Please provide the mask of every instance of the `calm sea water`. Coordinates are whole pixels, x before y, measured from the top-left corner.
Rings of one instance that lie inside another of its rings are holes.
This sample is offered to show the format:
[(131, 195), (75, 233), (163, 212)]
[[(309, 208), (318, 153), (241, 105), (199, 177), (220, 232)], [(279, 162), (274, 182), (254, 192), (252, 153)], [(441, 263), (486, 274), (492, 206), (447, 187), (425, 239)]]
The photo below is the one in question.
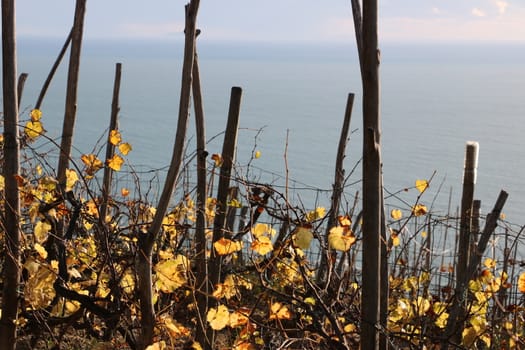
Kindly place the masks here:
[[(452, 192), (452, 210), (459, 206), (465, 143), (471, 139), (480, 143), (478, 177), (476, 197), (482, 200), (482, 210), (485, 214), (491, 209), (501, 188), (511, 193), (505, 209), (508, 221), (525, 224), (525, 142), (523, 136), (525, 129), (525, 45), (444, 45), (391, 45), (382, 46), (382, 110), (384, 181), (388, 193), (413, 186), (416, 179), (428, 178), (436, 171), (431, 188), (422, 199), (428, 206), (435, 198), (435, 210), (446, 214), (450, 192)], [(333, 179), (335, 157), (348, 93), (356, 94), (351, 128), (353, 132), (348, 145), (345, 164), (348, 174), (361, 157), (361, 87), (357, 58), (352, 46), (243, 44), (210, 43), (203, 41), (198, 46), (208, 138), (220, 134), (225, 128), (231, 86), (243, 87), (238, 156), (239, 164), (245, 165), (256, 148), (262, 156), (252, 162), (249, 178), (271, 183), (283, 190), (287, 166), (291, 190), (295, 199), (303, 202), (306, 207), (327, 203)], [(165, 167), (169, 162), (173, 146), (179, 99), (182, 47), (180, 43), (156, 42), (87, 42), (83, 50), (75, 142), (76, 154), (91, 152), (96, 142), (104, 137), (109, 120), (115, 63), (123, 63), (120, 123), (124, 138), (134, 146), (128, 160), (140, 171)], [(44, 80), (62, 44), (61, 40), (39, 41), (22, 38), (19, 42), (19, 72), (29, 72), (21, 107), (28, 111), (34, 104)], [(63, 117), (66, 69), (61, 68), (42, 107), (48, 136), (58, 137)], [(209, 143), (209, 153), (220, 153), (223, 136), (219, 136)], [(358, 183), (347, 187), (347, 201), (352, 204), (354, 193), (360, 189)], [(418, 195), (413, 190), (399, 195), (411, 204)], [(193, 123), (189, 130), (188, 150), (194, 150)], [(360, 165), (349, 178), (348, 183), (359, 182)], [(400, 199), (389, 197), (387, 204), (405, 207)]]

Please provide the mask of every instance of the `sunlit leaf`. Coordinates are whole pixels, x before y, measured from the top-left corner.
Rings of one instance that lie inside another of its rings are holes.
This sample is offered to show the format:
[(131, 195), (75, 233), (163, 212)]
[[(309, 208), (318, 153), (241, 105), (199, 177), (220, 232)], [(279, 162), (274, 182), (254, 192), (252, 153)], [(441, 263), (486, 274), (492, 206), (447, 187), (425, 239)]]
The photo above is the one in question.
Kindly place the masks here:
[(242, 204), (238, 199), (234, 198), (226, 204), (228, 205), (228, 206), (236, 208), (241, 208), (242, 206)]
[(111, 130), (110, 132), (109, 139), (110, 143), (115, 146), (119, 144), (122, 140), (120, 132), (117, 130)]
[(34, 229), (34, 233), (35, 239), (37, 243), (43, 243), (47, 240), (49, 231), (50, 231), (52, 227), (49, 223), (41, 221), (38, 221), (35, 226)]
[(106, 161), (108, 166), (109, 167), (113, 170), (116, 171), (120, 171), (121, 167), (124, 162), (124, 159), (120, 156), (115, 154), (114, 156)]
[(30, 115), (31, 121), (36, 122), (40, 121), (40, 120), (42, 116), (42, 112), (38, 109), (33, 109), (32, 111), (31, 109)]
[(304, 227), (301, 226), (296, 229), (292, 236), (294, 246), (295, 246), (303, 250), (309, 249), (311, 242), (313, 239), (313, 234), (311, 230), (311, 229)]
[(156, 285), (162, 292), (171, 293), (182, 286), (187, 283), (187, 271), (189, 268), (189, 261), (184, 255), (177, 255), (175, 259), (161, 261), (156, 265), (154, 269), (156, 273), (157, 279)]
[(57, 277), (56, 273), (48, 264), (42, 264), (31, 259), (28, 259), (24, 265), (24, 267), (29, 273), (29, 277), (25, 285), (24, 292), (24, 299), (35, 310), (47, 307), (53, 300), (56, 294), (55, 295), (54, 283)]
[(220, 305), (216, 308), (210, 308), (208, 312), (206, 317), (207, 321), (210, 325), (213, 330), (221, 330), (225, 328), (229, 323), (230, 315), (228, 310), (225, 305)]
[(342, 251), (348, 251), (354, 243), (355, 243), (356, 239), (351, 230), (347, 228), (340, 226), (336, 226), (331, 229), (328, 237), (328, 241), (331, 248), (335, 250)]
[(486, 258), (484, 261), (484, 266), (488, 268), (489, 269), (494, 269), (496, 266), (496, 262), (495, 260), (490, 258)]
[(256, 159), (260, 158), (261, 154), (261, 153), (258, 149), (254, 154), (254, 158)]
[(399, 209), (392, 209), (390, 215), (393, 220), (400, 220), (402, 217), (402, 211)]
[(132, 295), (135, 289), (135, 278), (134, 273), (129, 268), (124, 274), (121, 279), (120, 282), (120, 286), (126, 294), (131, 295)]
[(131, 150), (132, 152), (132, 148), (131, 144), (127, 143), (122, 143), (118, 145), (119, 152), (120, 151), (124, 156), (127, 155)]
[(391, 237), (392, 243), (393, 246), (396, 247), (400, 245), (400, 238), (398, 233), (392, 233)]
[(286, 305), (281, 304), (283, 303), (277, 302), (276, 302), (271, 304), (270, 308), (270, 312), (269, 319), (272, 320), (280, 320), (284, 319), (288, 320), (292, 318), (292, 314)]
[(429, 187), (429, 182), (426, 180), (416, 180), (415, 185), (415, 186), (421, 194), (422, 193)]
[(238, 290), (236, 286), (235, 280), (233, 275), (229, 274), (231, 275), (226, 276), (226, 277), (223, 283), (221, 283), (217, 284), (215, 289), (213, 293), (212, 294), (215, 298), (219, 299), (224, 297), (228, 300), (233, 297), (237, 295)]
[(216, 167), (220, 167), (223, 163), (223, 159), (221, 155), (219, 154), (213, 154), (211, 157), (211, 158), (214, 162)]
[(258, 238), (262, 236), (267, 236), (272, 237), (274, 236), (276, 232), (271, 226), (267, 224), (257, 223), (256, 225), (251, 228), (251, 231), (254, 236), (254, 237)]
[(3, 191), (5, 188), (5, 179), (3, 175), (0, 175), (0, 191)]
[(418, 216), (422, 216), (427, 214), (428, 212), (428, 210), (426, 206), (421, 204), (416, 204), (412, 209), (412, 214), (417, 217)]
[(123, 197), (127, 197), (128, 196), (130, 192), (129, 189), (123, 187), (122, 189), (121, 187), (121, 194)]
[(71, 169), (66, 169), (66, 192), (72, 191), (73, 188), (76, 183), (79, 179), (78, 175), (75, 170)]
[(41, 245), (37, 243), (35, 243), (34, 247), (37, 252), (42, 259), (46, 259), (48, 255), (48, 253), (45, 248)]
[(230, 314), (229, 325), (230, 327), (234, 328), (245, 325), (247, 324), (249, 320), (248, 316), (250, 312), (250, 310), (245, 308), (242, 308)]
[(255, 239), (254, 240), (251, 245), (251, 249), (261, 255), (265, 255), (269, 253), (273, 250), (273, 245), (271, 240), (270, 237), (266, 236), (260, 236)]
[(348, 323), (350, 324), (345, 325), (343, 329), (345, 333), (351, 333), (356, 331), (357, 329), (356, 325), (352, 323)]
[(101, 160), (98, 159), (96, 155), (92, 154), (83, 154), (81, 157), (82, 162), (85, 164), (86, 168), (86, 173), (91, 176), (99, 170), (104, 166)]
[(168, 349), (165, 341), (159, 341), (161, 342), (156, 342), (151, 345), (150, 345), (145, 349), (148, 350), (166, 350)]
[(172, 337), (176, 339), (180, 338), (181, 337), (189, 337), (191, 334), (191, 330), (174, 320), (169, 316), (165, 316), (163, 317), (162, 318), (162, 324), (166, 329), (170, 335)]
[(27, 136), (32, 139), (36, 138), (43, 133), (44, 129), (42, 123), (39, 121), (28, 121), (25, 126), (24, 131)]
[(217, 241), (213, 244), (214, 248), (218, 255), (226, 255), (231, 254), (238, 251), (242, 249), (243, 245), (244, 244), (240, 241), (233, 241), (229, 239), (223, 237)]
[(340, 216), (338, 216), (339, 225), (343, 227), (350, 227), (352, 223), (350, 217), (346, 215), (342, 216), (341, 214)]
[(317, 207), (316, 209), (307, 213), (306, 217), (306, 221), (308, 222), (312, 222), (319, 219), (323, 218), (325, 216), (326, 210), (324, 207)]
[(520, 274), (518, 281), (518, 288), (520, 292), (525, 294), (525, 272), (524, 272)]

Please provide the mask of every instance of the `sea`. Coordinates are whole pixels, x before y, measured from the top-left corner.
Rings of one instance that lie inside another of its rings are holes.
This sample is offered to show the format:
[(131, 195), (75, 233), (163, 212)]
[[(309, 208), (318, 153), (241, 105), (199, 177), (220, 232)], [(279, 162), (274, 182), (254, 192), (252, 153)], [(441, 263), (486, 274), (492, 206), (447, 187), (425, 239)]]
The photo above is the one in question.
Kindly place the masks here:
[[(520, 227), (525, 221), (525, 43), (485, 43), (381, 43), (381, 109), (383, 175), (387, 208), (400, 208), (408, 213), (420, 194), (414, 187), (417, 179), (431, 180), (429, 188), (419, 200), (438, 214), (456, 213), (460, 204), (466, 142), (473, 141), (480, 143), (475, 198), (481, 200), (482, 216), (491, 211), (501, 189), (510, 193), (504, 209), (505, 220)], [(355, 94), (352, 117), (344, 164), (346, 179), (344, 202), (349, 210), (360, 195), (362, 144), (362, 87), (355, 43), (260, 43), (219, 42), (202, 40), (197, 43), (209, 154), (221, 153), (232, 87), (237, 86), (243, 89), (238, 140), (236, 177), (271, 185), (278, 191), (288, 194), (292, 204), (307, 208), (328, 205), (334, 180), (335, 161), (348, 94)], [(143, 179), (157, 176), (160, 187), (172, 154), (179, 106), (183, 50), (183, 41), (120, 41), (88, 40), (83, 43), (75, 131), (73, 160), (79, 161), (81, 153), (104, 153), (103, 146), (108, 130), (116, 62), (122, 63), (119, 124), (123, 139), (134, 147), (121, 174), (120, 186), (131, 186), (135, 180), (130, 174), (134, 172)], [(18, 43), (18, 73), (29, 73), (20, 104), (22, 122), (28, 119), (45, 79), (63, 44), (64, 39), (19, 38)], [(69, 54), (66, 54), (41, 107), (47, 137), (59, 141), (64, 111), (66, 77)], [(186, 160), (190, 161), (196, 145), (192, 111), (188, 131)], [(49, 142), (39, 145), (39, 152), (53, 154), (53, 145)]]

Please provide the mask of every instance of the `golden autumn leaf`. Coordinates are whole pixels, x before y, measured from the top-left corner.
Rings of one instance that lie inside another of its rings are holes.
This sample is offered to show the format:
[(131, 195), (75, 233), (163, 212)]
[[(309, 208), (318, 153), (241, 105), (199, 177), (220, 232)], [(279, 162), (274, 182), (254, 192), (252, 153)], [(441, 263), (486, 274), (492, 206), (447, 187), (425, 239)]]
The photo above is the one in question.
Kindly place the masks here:
[(255, 238), (251, 245), (251, 249), (261, 255), (265, 255), (269, 253), (273, 250), (273, 245), (271, 240), (270, 237), (266, 236), (262, 236)]
[(390, 215), (393, 220), (399, 220), (401, 219), (403, 215), (401, 210), (399, 209), (392, 209)]
[(313, 239), (313, 234), (311, 230), (309, 228), (300, 226), (296, 229), (292, 235), (293, 245), (303, 250), (309, 249), (311, 242)]
[(162, 324), (168, 332), (170, 336), (176, 339), (182, 337), (188, 337), (191, 335), (191, 331), (186, 327), (174, 320), (169, 316), (165, 316), (163, 317), (162, 318)]
[(106, 164), (107, 162), (108, 167), (115, 171), (120, 171), (121, 167), (124, 162), (124, 159), (118, 155), (114, 155), (112, 158), (108, 159), (107, 158)]
[(32, 139), (36, 138), (43, 133), (44, 129), (42, 123), (39, 121), (28, 121), (25, 126), (24, 131), (27, 136)]
[(520, 274), (518, 281), (518, 288), (520, 292), (525, 294), (525, 272), (524, 272)]
[(146, 349), (147, 350), (167, 350), (168, 348), (165, 341), (161, 340), (163, 341), (152, 343), (154, 344), (149, 345)]
[(122, 143), (118, 145), (119, 152), (120, 151), (125, 157), (131, 150), (132, 152), (132, 148), (131, 144), (127, 143)]
[(48, 237), (48, 234), (52, 227), (49, 223), (41, 221), (38, 221), (35, 226), (34, 229), (34, 233), (35, 241), (38, 243), (42, 243), (46, 241)]
[(307, 213), (306, 218), (306, 220), (307, 222), (311, 222), (322, 218), (325, 216), (326, 210), (324, 207), (317, 207), (316, 209), (311, 211)]
[(494, 269), (496, 266), (496, 261), (494, 259), (490, 258), (486, 258), (484, 261), (484, 266), (488, 268), (489, 269)]
[(422, 193), (429, 187), (429, 182), (426, 180), (421, 180), (419, 179), (415, 181), (415, 186), (421, 194)]
[(292, 314), (286, 305), (281, 304), (283, 303), (277, 302), (276, 302), (271, 304), (270, 308), (270, 312), (269, 319), (272, 320), (276, 320), (274, 319), (280, 320), (284, 319), (288, 320), (292, 318)]
[(42, 116), (42, 112), (38, 109), (33, 109), (32, 111), (31, 109), (30, 115), (31, 121), (36, 122), (40, 120)]
[(96, 155), (92, 154), (83, 154), (81, 157), (81, 161), (85, 164), (86, 168), (86, 172), (90, 177), (104, 166), (101, 160), (98, 159)]
[(343, 227), (350, 227), (352, 223), (350, 217), (346, 215), (342, 215), (338, 216), (339, 225)]
[(216, 167), (220, 167), (222, 165), (223, 161), (223, 159), (221, 155), (219, 154), (213, 154), (211, 157), (211, 158), (214, 162)]
[(164, 260), (159, 262), (154, 269), (156, 273), (157, 279), (156, 285), (162, 292), (171, 293), (188, 282), (187, 281), (187, 271), (189, 267), (189, 261), (184, 255), (177, 255), (174, 259)]
[(275, 235), (276, 232), (270, 225), (266, 224), (258, 223), (250, 229), (254, 237), (258, 238), (262, 236), (267, 236), (271, 237)]
[(328, 237), (328, 241), (331, 248), (338, 251), (348, 251), (353, 244), (355, 243), (356, 239), (351, 230), (348, 228), (341, 226), (336, 226), (331, 229)]
[(417, 217), (420, 216), (426, 215), (428, 212), (428, 210), (426, 206), (421, 204), (416, 204), (412, 209), (412, 214)]
[(5, 188), (5, 177), (2, 175), (0, 175), (0, 191), (3, 191)]
[(45, 248), (41, 245), (37, 243), (35, 243), (34, 247), (36, 252), (37, 252), (42, 259), (46, 259), (48, 255), (48, 253)]
[(121, 194), (123, 197), (127, 197), (128, 196), (130, 192), (129, 189), (125, 188), (121, 188)]
[(47, 307), (53, 300), (56, 294), (55, 295), (54, 283), (57, 277), (56, 273), (51, 266), (37, 262), (29, 258), (24, 265), (24, 267), (29, 273), (29, 277), (25, 285), (24, 292), (24, 299), (35, 310)]
[(66, 169), (66, 189), (65, 187), (66, 192), (72, 191), (73, 188), (76, 183), (79, 179), (78, 175), (75, 170), (71, 169)]
[(237, 295), (237, 289), (235, 281), (234, 276), (230, 274), (230, 275), (226, 276), (226, 277), (223, 283), (221, 283), (217, 284), (215, 289), (213, 293), (212, 292), (213, 297), (219, 299), (224, 297), (228, 300), (233, 297)]
[(254, 154), (254, 158), (257, 159), (261, 157), (261, 153), (258, 149)]
[(115, 146), (119, 144), (122, 140), (120, 132), (117, 130), (111, 130), (110, 132), (109, 139), (110, 143)]
[(229, 239), (223, 237), (217, 241), (213, 244), (214, 248), (218, 255), (226, 255), (231, 254), (238, 251), (242, 249), (243, 245), (244, 244), (240, 241), (233, 241)]
[(239, 327), (244, 325), (248, 323), (249, 320), (248, 315), (250, 314), (250, 310), (246, 308), (241, 308), (230, 314), (229, 326), (233, 328)]
[(220, 305), (216, 308), (210, 308), (208, 312), (206, 317), (207, 321), (210, 325), (213, 330), (221, 330), (225, 328), (229, 324), (230, 316), (228, 309), (225, 305)]

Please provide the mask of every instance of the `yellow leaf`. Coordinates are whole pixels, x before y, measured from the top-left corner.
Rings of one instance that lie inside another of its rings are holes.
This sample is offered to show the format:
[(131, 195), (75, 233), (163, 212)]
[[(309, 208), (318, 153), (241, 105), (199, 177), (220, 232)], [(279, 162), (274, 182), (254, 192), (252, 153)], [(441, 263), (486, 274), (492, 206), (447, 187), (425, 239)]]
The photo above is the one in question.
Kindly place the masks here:
[(402, 217), (402, 211), (399, 209), (392, 209), (390, 215), (393, 220), (400, 220)]
[(222, 165), (223, 161), (223, 159), (221, 155), (219, 154), (213, 154), (211, 157), (212, 160), (214, 160), (215, 164), (216, 167), (220, 167)]
[(230, 327), (235, 328), (247, 324), (249, 320), (248, 316), (250, 312), (250, 310), (245, 308), (242, 308), (230, 314), (229, 325)]
[(191, 346), (190, 350), (192, 349), (195, 350), (202, 350), (202, 348), (200, 344), (200, 343), (194, 341)]
[(238, 199), (234, 198), (226, 204), (228, 205), (228, 206), (236, 208), (241, 208), (242, 206), (241, 202)]
[(42, 123), (39, 121), (28, 121), (25, 126), (24, 131), (27, 136), (32, 139), (36, 138), (43, 133), (44, 129)]
[(223, 305), (220, 305), (216, 308), (210, 308), (208, 312), (206, 317), (207, 321), (210, 325), (213, 330), (221, 330), (225, 328), (229, 323), (230, 315), (227, 307)]
[(251, 245), (251, 249), (261, 255), (265, 255), (273, 250), (273, 245), (269, 236), (260, 236), (253, 241)]
[(213, 245), (218, 255), (226, 255), (231, 254), (238, 251), (242, 249), (243, 245), (241, 241), (233, 241), (223, 237), (216, 242), (215, 241)]
[(262, 236), (274, 236), (276, 232), (270, 225), (259, 223), (258, 223), (250, 229), (255, 238), (258, 238)]
[(525, 294), (525, 272), (524, 272), (520, 274), (518, 281), (518, 288), (520, 292)]
[(271, 305), (270, 310), (270, 314), (269, 319), (271, 320), (278, 319), (276, 320), (286, 319), (288, 320), (292, 318), (292, 315), (287, 306), (280, 303), (281, 302), (276, 302), (272, 304)]
[(123, 197), (127, 197), (128, 196), (130, 191), (128, 190), (130, 189), (125, 188), (121, 188), (121, 194)]
[(350, 323), (346, 325), (345, 325), (343, 330), (344, 330), (345, 333), (348, 333), (355, 332), (357, 328), (354, 323)]
[(185, 327), (181, 324), (174, 320), (169, 316), (166, 316), (162, 318), (163, 324), (166, 329), (172, 337), (177, 338), (175, 339), (182, 337), (188, 337), (191, 335), (191, 331), (187, 328)]
[(49, 223), (41, 221), (38, 221), (35, 226), (34, 230), (34, 234), (36, 242), (38, 243), (42, 243), (46, 241), (48, 237), (48, 234), (52, 227)]
[(187, 271), (189, 267), (189, 261), (185, 256), (181, 255), (177, 255), (175, 259), (172, 259), (161, 261), (155, 266), (155, 268), (157, 279), (156, 285), (162, 292), (169, 293), (173, 292), (180, 287), (187, 283)]
[(122, 164), (124, 163), (124, 159), (118, 155), (114, 155), (114, 156), (106, 161), (107, 165), (113, 170), (116, 171), (120, 171)]
[(306, 217), (306, 221), (308, 222), (312, 222), (316, 220), (320, 219), (324, 217), (326, 211), (324, 207), (317, 207), (316, 209), (307, 213)]
[(350, 227), (352, 223), (350, 218), (346, 215), (342, 216), (338, 216), (339, 225), (343, 227)]
[(416, 180), (415, 185), (415, 186), (421, 194), (422, 193), (429, 187), (429, 184), (427, 180)]
[(484, 261), (484, 265), (489, 269), (494, 269), (496, 266), (496, 261), (490, 258), (486, 258)]
[(392, 242), (392, 244), (395, 248), (396, 247), (400, 245), (400, 241), (399, 234), (395, 233), (394, 232), (391, 236)]
[(45, 248), (41, 245), (37, 243), (35, 243), (34, 247), (37, 252), (42, 259), (46, 259), (48, 255), (48, 253)]
[(38, 109), (33, 109), (32, 111), (31, 109), (30, 115), (31, 121), (36, 122), (40, 120), (42, 116), (42, 112)]
[(164, 341), (160, 341), (148, 346), (146, 349), (147, 350), (167, 350), (166, 342)]
[(261, 154), (262, 153), (258, 150), (257, 150), (254, 155), (255, 160), (256, 159), (260, 158)]
[(313, 234), (311, 230), (309, 228), (303, 227), (298, 227), (295, 231), (292, 236), (294, 246), (299, 248), (303, 250), (309, 249), (311, 242), (313, 238)]
[(428, 234), (426, 231), (422, 231), (421, 233), (421, 237), (423, 238), (427, 238)]
[(0, 175), (0, 191), (3, 191), (5, 188), (5, 179), (3, 175)]
[(120, 286), (126, 294), (131, 295), (132, 295), (135, 289), (135, 278), (134, 274), (131, 269), (127, 269), (120, 281)]
[(118, 147), (119, 151), (125, 156), (126, 155), (131, 151), (132, 151), (132, 147), (131, 144), (127, 143), (121, 143)]
[(24, 267), (29, 271), (29, 277), (25, 285), (24, 294), (25, 301), (35, 310), (47, 307), (53, 300), (56, 294), (55, 295), (54, 283), (57, 277), (55, 271), (48, 265), (38, 263), (34, 260), (28, 259), (24, 265)]
[(79, 178), (75, 170), (70, 169), (66, 169), (66, 192), (72, 191), (73, 187), (75, 184), (79, 179)]
[(122, 140), (120, 132), (117, 130), (111, 130), (110, 132), (109, 139), (110, 143), (115, 146), (119, 144)]
[(428, 212), (428, 210), (426, 206), (421, 204), (416, 204), (412, 209), (412, 214), (417, 217), (418, 216), (422, 216), (427, 214)]
[(81, 157), (82, 162), (85, 164), (86, 168), (86, 173), (90, 176), (91, 176), (103, 167), (103, 162), (98, 159), (96, 155), (92, 154), (83, 154)]
[(308, 297), (304, 299), (304, 302), (307, 304), (311, 305), (315, 305), (316, 303), (315, 299), (312, 297)]
[(237, 295), (237, 291), (235, 280), (234, 281), (234, 276), (230, 274), (230, 275), (226, 276), (224, 283), (220, 283), (216, 285), (216, 289), (214, 291), (212, 295), (216, 298), (219, 299), (223, 297), (224, 297), (228, 300)]
[(331, 229), (328, 237), (328, 241), (331, 248), (335, 250), (342, 251), (348, 251), (353, 244), (355, 243), (356, 239), (351, 230), (342, 226), (336, 226)]

